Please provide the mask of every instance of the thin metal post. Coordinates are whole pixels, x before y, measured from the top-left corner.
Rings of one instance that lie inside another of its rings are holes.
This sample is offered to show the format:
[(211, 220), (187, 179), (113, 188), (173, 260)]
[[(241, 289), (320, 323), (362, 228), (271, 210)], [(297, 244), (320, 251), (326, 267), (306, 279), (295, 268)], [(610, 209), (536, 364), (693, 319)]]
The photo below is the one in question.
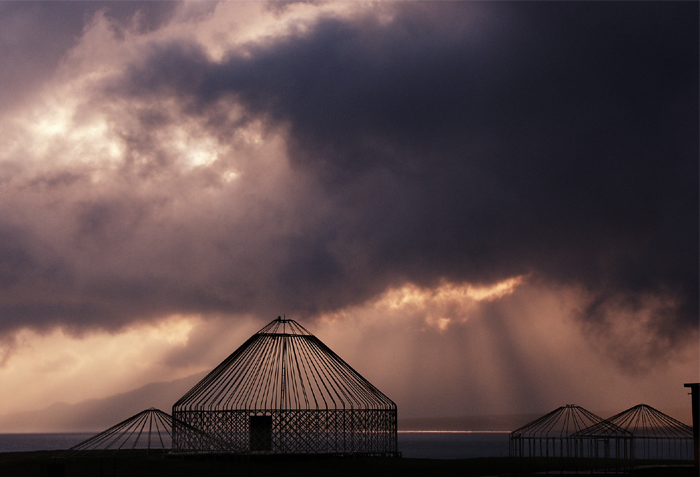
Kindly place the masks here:
[(693, 423), (693, 437), (694, 459), (694, 464), (696, 469), (700, 469), (700, 383), (686, 383), (683, 387), (689, 387), (691, 391), (692, 419)]

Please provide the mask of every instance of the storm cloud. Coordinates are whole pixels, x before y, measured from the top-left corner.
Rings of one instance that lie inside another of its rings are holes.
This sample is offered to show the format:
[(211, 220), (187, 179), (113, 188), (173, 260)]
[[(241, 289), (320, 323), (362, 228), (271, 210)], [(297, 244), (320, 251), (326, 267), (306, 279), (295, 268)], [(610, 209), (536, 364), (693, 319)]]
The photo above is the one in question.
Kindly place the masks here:
[[(118, 153), (107, 164), (80, 160), (65, 166), (29, 167), (18, 155), (6, 158), (0, 169), (0, 186), (7, 198), (0, 211), (0, 310), (3, 330), (63, 325), (70, 329), (113, 328), (178, 312), (313, 317), (361, 304), (405, 283), (428, 288), (445, 282), (489, 285), (518, 275), (541, 287), (573, 287), (587, 298), (578, 315), (593, 334), (608, 335), (619, 319), (659, 337), (653, 355), (698, 332), (698, 5), (694, 3), (449, 3), (400, 3), (349, 16), (323, 15), (302, 27), (228, 47), (218, 58), (199, 40), (175, 34), (149, 38), (116, 69), (89, 83), (70, 121), (77, 125), (99, 113)], [(145, 31), (155, 31), (174, 17), (170, 12), (154, 14)], [(75, 153), (63, 144), (51, 143), (43, 158)], [(120, 45), (137, 33), (126, 28), (110, 37)]]
[[(671, 320), (692, 325), (697, 323), (697, 198), (697, 72), (694, 22), (683, 21), (689, 6), (670, 9), (662, 5), (633, 6), (587, 5), (406, 5), (387, 26), (370, 16), (351, 22), (331, 19), (319, 21), (312, 30), (234, 53), (221, 62), (210, 62), (195, 46), (167, 45), (127, 75), (127, 91), (138, 96), (182, 95), (184, 109), (206, 116), (209, 106), (229, 95), (252, 116), (288, 128), (289, 152), (294, 165), (317, 176), (337, 215), (326, 227), (347, 246), (360, 247), (377, 269), (423, 284), (441, 277), (485, 283), (533, 271), (544, 278), (581, 284), (597, 297), (590, 314), (595, 315), (613, 297), (669, 296), (677, 312)], [(320, 230), (308, 230), (308, 242), (321, 249), (291, 266), (313, 270), (319, 278), (313, 289), (344, 273), (343, 257), (320, 259), (329, 240)], [(505, 18), (485, 32), (456, 29), (481, 9), (502, 10)], [(497, 32), (502, 37), (492, 41), (480, 38)], [(453, 25), (444, 26), (443, 18), (452, 18)]]

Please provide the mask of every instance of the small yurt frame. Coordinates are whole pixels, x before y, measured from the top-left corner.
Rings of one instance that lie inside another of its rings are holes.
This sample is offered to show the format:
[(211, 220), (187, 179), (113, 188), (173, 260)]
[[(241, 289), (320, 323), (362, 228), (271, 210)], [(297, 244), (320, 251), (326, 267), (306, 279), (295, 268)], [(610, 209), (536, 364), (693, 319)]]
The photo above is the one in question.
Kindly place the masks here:
[(646, 460), (693, 460), (693, 428), (646, 404), (640, 404), (607, 419), (607, 421), (631, 433), (634, 438), (633, 455), (635, 462)]
[(519, 458), (521, 470), (536, 471), (549, 471), (553, 469), (590, 472), (600, 470), (610, 473), (629, 473), (632, 468), (632, 455), (633, 437), (630, 433), (577, 405), (565, 405), (517, 429), (510, 434), (509, 449), (510, 456)]

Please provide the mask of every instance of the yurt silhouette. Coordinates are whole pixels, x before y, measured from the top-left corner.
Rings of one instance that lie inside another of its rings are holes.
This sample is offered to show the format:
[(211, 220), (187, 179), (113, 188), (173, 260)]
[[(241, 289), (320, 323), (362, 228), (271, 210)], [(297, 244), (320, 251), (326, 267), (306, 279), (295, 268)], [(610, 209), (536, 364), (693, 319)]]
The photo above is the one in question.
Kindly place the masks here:
[[(278, 317), (255, 334), (174, 404), (173, 452), (180, 453), (212, 452), (242, 454), (320, 454), (397, 456), (397, 409), (395, 403), (364, 378), (317, 338), (294, 320)], [(190, 431), (195, 428), (222, 444), (216, 449), (206, 448), (211, 440), (204, 444), (199, 433)]]
[(142, 453), (154, 455), (164, 455), (171, 450), (172, 417), (159, 409), (151, 408), (140, 412), (72, 447), (61, 455), (61, 457), (70, 457), (94, 455), (110, 455), (128, 453)]
[(640, 404), (607, 419), (607, 421), (631, 433), (634, 438), (633, 457), (636, 461), (652, 459), (693, 460), (693, 428), (646, 404)]
[(607, 468), (615, 472), (628, 472), (631, 467), (631, 457), (632, 435), (627, 431), (609, 422), (580, 406), (570, 404), (559, 408), (517, 429), (510, 434), (510, 456), (520, 458), (521, 468), (533, 467), (538, 461), (543, 470), (548, 470), (554, 465), (561, 465), (560, 459), (568, 459), (571, 470)]

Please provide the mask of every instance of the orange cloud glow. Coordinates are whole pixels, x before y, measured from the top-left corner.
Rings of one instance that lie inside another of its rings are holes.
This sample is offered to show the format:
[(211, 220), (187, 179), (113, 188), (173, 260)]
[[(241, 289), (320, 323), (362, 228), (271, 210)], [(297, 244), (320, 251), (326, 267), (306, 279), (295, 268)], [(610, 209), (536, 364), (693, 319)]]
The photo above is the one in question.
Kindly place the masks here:
[(466, 321), (478, 303), (484, 301), (493, 301), (510, 294), (524, 282), (524, 276), (510, 278), (488, 286), (476, 286), (469, 284), (454, 284), (445, 282), (434, 288), (419, 287), (413, 284), (408, 284), (387, 291), (371, 303), (372, 307), (378, 310), (393, 313), (421, 313), (425, 318), (426, 324), (444, 331), (453, 320)]

